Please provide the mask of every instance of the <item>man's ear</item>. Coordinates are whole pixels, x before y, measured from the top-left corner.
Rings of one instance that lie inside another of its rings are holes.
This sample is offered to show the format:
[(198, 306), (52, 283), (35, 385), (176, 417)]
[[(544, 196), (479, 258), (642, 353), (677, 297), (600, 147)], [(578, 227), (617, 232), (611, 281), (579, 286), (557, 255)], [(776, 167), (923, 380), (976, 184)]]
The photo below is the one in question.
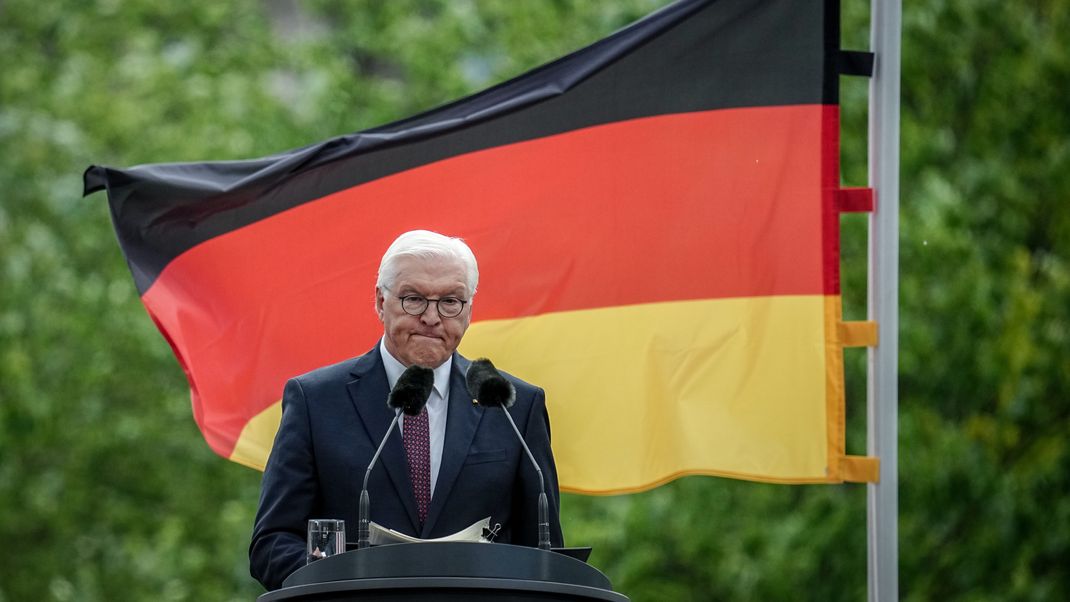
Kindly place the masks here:
[(380, 287), (377, 286), (375, 290), (375, 307), (377, 316), (381, 323), (385, 321), (384, 314), (384, 302), (385, 300), (384, 295)]

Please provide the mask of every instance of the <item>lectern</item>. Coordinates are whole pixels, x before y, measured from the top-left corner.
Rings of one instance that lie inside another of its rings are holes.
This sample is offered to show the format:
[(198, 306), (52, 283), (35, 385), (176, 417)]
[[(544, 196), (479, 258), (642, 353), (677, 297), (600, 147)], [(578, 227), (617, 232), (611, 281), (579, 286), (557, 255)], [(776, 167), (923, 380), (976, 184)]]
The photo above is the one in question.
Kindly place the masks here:
[(351, 551), (314, 562), (296, 571), (284, 581), (283, 588), (260, 596), (258, 602), (293, 601), (451, 601), (515, 601), (519, 602), (557, 600), (629, 602), (627, 597), (612, 590), (609, 580), (599, 571), (584, 562), (556, 552), (506, 544), (466, 542), (436, 542), (391, 544)]

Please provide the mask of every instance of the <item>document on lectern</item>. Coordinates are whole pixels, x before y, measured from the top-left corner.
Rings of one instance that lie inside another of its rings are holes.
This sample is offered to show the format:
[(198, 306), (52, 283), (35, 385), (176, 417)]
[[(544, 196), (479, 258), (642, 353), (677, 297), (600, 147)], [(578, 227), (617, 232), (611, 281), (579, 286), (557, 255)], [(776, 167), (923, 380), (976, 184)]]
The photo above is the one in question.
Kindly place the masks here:
[(378, 545), (400, 543), (435, 542), (487, 542), (491, 540), (484, 537), (484, 533), (490, 532), (490, 517), (487, 517), (458, 532), (438, 538), (423, 539), (407, 535), (394, 530), (383, 527), (373, 521), (369, 523), (369, 540), (371, 545)]

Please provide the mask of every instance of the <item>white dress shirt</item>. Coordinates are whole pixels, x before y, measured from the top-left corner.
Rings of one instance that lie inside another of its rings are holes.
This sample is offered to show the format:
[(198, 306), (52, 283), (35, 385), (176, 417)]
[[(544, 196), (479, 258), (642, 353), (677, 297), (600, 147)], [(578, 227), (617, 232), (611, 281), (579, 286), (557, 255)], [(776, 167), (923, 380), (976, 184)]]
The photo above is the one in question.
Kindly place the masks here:
[[(430, 455), (430, 490), (433, 497), (441, 464), (445, 433), (448, 407), (450, 373), (452, 365), (452, 355), (444, 363), (434, 370), (434, 385), (426, 406), (428, 412)], [(381, 339), (379, 345), (389, 386), (392, 390), (406, 367), (389, 353), (385, 345), (385, 340)], [(398, 423), (400, 433), (404, 420), (404, 416)]]

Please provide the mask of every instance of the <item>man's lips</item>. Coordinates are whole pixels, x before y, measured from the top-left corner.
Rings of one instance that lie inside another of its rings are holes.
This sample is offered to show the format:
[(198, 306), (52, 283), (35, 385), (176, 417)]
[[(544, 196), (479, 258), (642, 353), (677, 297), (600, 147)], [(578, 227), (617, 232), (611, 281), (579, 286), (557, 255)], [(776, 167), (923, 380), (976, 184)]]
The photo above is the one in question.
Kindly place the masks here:
[(441, 340), (442, 338), (441, 336), (436, 334), (430, 333), (412, 333), (411, 336), (416, 337), (428, 338), (432, 339)]

